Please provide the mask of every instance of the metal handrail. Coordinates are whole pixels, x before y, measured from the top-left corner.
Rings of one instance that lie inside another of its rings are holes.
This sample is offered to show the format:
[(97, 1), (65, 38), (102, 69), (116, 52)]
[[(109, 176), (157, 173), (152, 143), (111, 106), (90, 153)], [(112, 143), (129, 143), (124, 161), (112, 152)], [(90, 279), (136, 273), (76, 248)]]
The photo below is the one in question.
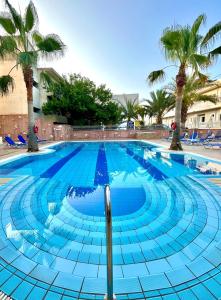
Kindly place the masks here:
[(107, 186), (106, 184), (104, 193), (105, 193), (105, 207), (106, 227), (106, 236), (107, 256), (107, 294), (106, 299), (109, 300), (114, 300), (113, 291), (113, 270), (112, 251), (112, 214), (111, 209), (110, 192), (110, 188), (108, 184)]

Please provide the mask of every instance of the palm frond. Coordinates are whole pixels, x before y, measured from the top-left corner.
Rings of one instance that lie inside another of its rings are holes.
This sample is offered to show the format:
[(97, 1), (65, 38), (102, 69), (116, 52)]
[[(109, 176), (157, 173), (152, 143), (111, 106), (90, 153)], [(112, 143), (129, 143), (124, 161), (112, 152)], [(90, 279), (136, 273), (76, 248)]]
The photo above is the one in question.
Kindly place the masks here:
[(182, 35), (180, 30), (181, 30), (180, 26), (174, 26), (176, 27), (166, 28), (164, 31), (162, 36), (160, 40), (163, 46), (164, 51), (167, 59), (172, 61), (176, 61), (178, 57), (177, 58), (178, 51), (180, 47)]
[(14, 82), (13, 78), (9, 75), (4, 75), (6, 76), (1, 76), (0, 79), (0, 93), (3, 97), (3, 95), (7, 95), (12, 89), (13, 91), (14, 86)]
[(28, 32), (32, 30), (35, 25), (37, 25), (38, 21), (38, 17), (37, 12), (34, 5), (32, 1), (31, 0), (26, 10), (25, 17), (25, 31)]
[(190, 59), (193, 58), (199, 67), (206, 67), (210, 65), (211, 63), (211, 61), (209, 57), (205, 55), (195, 53), (193, 54), (192, 55)]
[(16, 32), (16, 29), (11, 19), (9, 14), (1, 14), (0, 17), (0, 24), (2, 27), (7, 33), (12, 35), (13, 34)]
[(38, 57), (37, 52), (33, 51), (28, 51), (30, 52), (19, 52), (17, 56), (17, 63), (24, 67), (29, 66), (35, 66), (37, 65), (37, 61)]
[(212, 27), (211, 27), (205, 36), (202, 42), (202, 46), (206, 47), (207, 46), (213, 44), (216, 40), (218, 36), (221, 32), (221, 21), (217, 23)]
[(198, 71), (196, 74), (198, 76), (201, 83), (204, 83), (208, 81), (208, 76)]
[(0, 55), (1, 59), (8, 57), (8, 55), (14, 54), (15, 49), (16, 51), (17, 46), (16, 42), (14, 38), (10, 36), (0, 36)]
[(215, 95), (198, 95), (198, 97), (197, 101), (201, 101), (208, 102), (206, 101), (216, 104), (218, 102), (219, 98), (214, 94)]
[(191, 31), (193, 35), (196, 35), (200, 27), (204, 22), (205, 24), (206, 19), (206, 15), (205, 14), (201, 14), (201, 16), (200, 14), (194, 22), (192, 26)]
[[(47, 57), (59, 55), (57, 56), (63, 56), (64, 52), (65, 45), (64, 45), (59, 36), (54, 34), (51, 34), (44, 37), (42, 37), (42, 39), (36, 42), (36, 45), (43, 56)], [(38, 36), (35, 36), (35, 41), (37, 37)], [(38, 37), (39, 39), (39, 36)]]
[(36, 44), (42, 42), (43, 38), (43, 35), (39, 33), (39, 32), (35, 30), (34, 32), (33, 30), (32, 37), (32, 38), (35, 43)]
[(13, 20), (15, 27), (20, 31), (18, 32), (22, 32), (23, 28), (23, 23), (21, 15), (20, 15), (10, 3), (8, 0), (5, 0), (7, 6), (9, 10)]
[(163, 69), (159, 70), (157, 70), (152, 72), (148, 75), (147, 80), (150, 83), (148, 84), (152, 84), (158, 81), (160, 81), (164, 79), (165, 77), (165, 73)]
[(218, 47), (213, 50), (209, 53), (209, 56), (213, 58), (219, 55), (221, 55), (221, 46), (219, 47)]
[(46, 71), (42, 71), (40, 74), (40, 82), (41, 82), (45, 85), (43, 86), (49, 90), (51, 90), (54, 86), (56, 84), (60, 83), (60, 84), (64, 83), (64, 79), (62, 78), (58, 79), (57, 77), (56, 79), (52, 77), (50, 73)]

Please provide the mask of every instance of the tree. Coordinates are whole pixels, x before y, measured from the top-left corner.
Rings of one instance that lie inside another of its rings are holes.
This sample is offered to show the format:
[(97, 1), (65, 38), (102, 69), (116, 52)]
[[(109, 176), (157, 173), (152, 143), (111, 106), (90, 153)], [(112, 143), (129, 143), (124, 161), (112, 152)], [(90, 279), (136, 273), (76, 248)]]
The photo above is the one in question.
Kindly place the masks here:
[[(183, 98), (181, 112), (181, 127), (185, 129), (185, 125), (187, 118), (187, 114), (189, 109), (194, 103), (204, 101), (204, 102), (208, 101), (214, 103), (214, 104), (218, 101), (218, 97), (214, 94), (215, 95), (207, 95), (200, 93), (200, 89), (204, 88), (205, 86), (204, 82), (203, 82), (198, 78), (193, 77), (195, 76), (188, 76), (184, 88), (183, 94)], [(167, 87), (168, 90), (175, 95), (176, 95), (176, 84), (173, 83)], [(175, 105), (175, 100), (174, 102), (174, 107)]]
[(125, 94), (124, 97), (124, 101), (123, 103), (119, 102), (120, 106), (121, 106), (122, 114), (122, 118), (127, 120), (127, 122), (131, 121), (131, 119), (137, 119), (138, 115), (139, 106), (137, 101), (138, 101), (137, 97), (133, 99), (129, 99)]
[(146, 106), (146, 110), (149, 112), (151, 112), (151, 117), (154, 116), (156, 117), (156, 122), (158, 125), (162, 125), (163, 116), (170, 110), (174, 107), (174, 96), (170, 93), (166, 92), (166, 91), (162, 89), (160, 90), (155, 91), (157, 92), (152, 91), (150, 94), (151, 98), (151, 100), (146, 100), (148, 104)]
[(147, 108), (143, 105), (139, 105), (138, 109), (137, 110), (138, 116), (140, 116), (142, 121), (141, 122), (142, 126), (144, 126), (145, 122), (145, 117), (148, 113)]
[[(181, 117), (181, 112), (184, 88), (186, 83), (186, 76), (188, 68), (190, 68), (194, 74), (194, 75), (199, 77), (202, 82), (207, 80), (207, 76), (201, 73), (201, 69), (208, 66), (211, 62), (210, 58), (207, 55), (201, 54), (200, 49), (203, 38), (199, 33), (200, 27), (205, 20), (205, 15), (200, 15), (195, 21), (192, 26), (182, 26), (178, 25), (170, 27), (165, 29), (162, 36), (160, 40), (167, 60), (176, 64), (173, 66), (178, 67), (178, 72), (176, 76), (176, 92), (175, 115), (176, 129), (175, 129), (170, 147), (171, 150), (182, 150), (180, 139)], [(151, 83), (164, 78), (165, 74), (164, 69), (151, 72), (148, 77), (148, 81)]]
[(58, 82), (51, 82), (47, 78), (47, 88), (52, 94), (52, 98), (47, 103), (43, 105), (43, 110), (44, 114), (56, 114), (66, 116), (70, 125), (96, 125), (102, 123), (106, 125), (118, 123), (121, 118), (121, 111), (117, 104), (112, 101), (112, 92), (104, 85), (96, 86), (94, 82), (89, 79), (78, 74), (72, 74), (68, 78), (64, 76), (62, 80)]
[(6, 34), (0, 38), (0, 58), (4, 60), (7, 56), (16, 61), (16, 65), (10, 70), (9, 74), (0, 77), (0, 90), (1, 94), (7, 94), (14, 85), (13, 78), (9, 75), (14, 67), (21, 67), (26, 88), (27, 93), (28, 113), (28, 151), (32, 152), (34, 151), (38, 151), (38, 146), (37, 139), (34, 132), (33, 96), (33, 70), (37, 65), (38, 60), (40, 57), (47, 58), (52, 58), (59, 55), (63, 55), (64, 45), (58, 36), (54, 34), (50, 34), (45, 36), (41, 35), (37, 30), (38, 20), (38, 16), (34, 5), (31, 0), (25, 11), (24, 17), (6, 0), (6, 5), (9, 11), (8, 13), (2, 13), (0, 16), (0, 25)]

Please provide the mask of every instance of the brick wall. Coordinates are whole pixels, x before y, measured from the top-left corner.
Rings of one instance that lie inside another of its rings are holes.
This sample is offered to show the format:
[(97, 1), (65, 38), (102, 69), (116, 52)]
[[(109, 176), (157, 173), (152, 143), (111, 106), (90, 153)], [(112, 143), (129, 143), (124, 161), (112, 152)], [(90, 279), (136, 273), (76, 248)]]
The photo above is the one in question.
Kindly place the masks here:
[[(38, 137), (44, 139), (55, 141), (64, 140), (82, 140), (86, 139), (91, 140), (97, 140), (120, 139), (158, 139), (169, 134), (167, 133), (169, 132), (160, 130), (154, 131), (145, 132), (130, 130), (111, 130), (107, 131), (97, 130), (88, 130), (74, 131), (70, 125), (62, 125), (54, 124), (53, 121), (45, 119), (38, 119), (36, 122), (39, 130), (38, 133)], [(28, 120), (27, 115), (0, 115), (0, 136), (5, 137), (3, 136), (9, 135), (15, 140), (17, 140), (17, 135), (22, 134), (26, 138), (28, 126)]]

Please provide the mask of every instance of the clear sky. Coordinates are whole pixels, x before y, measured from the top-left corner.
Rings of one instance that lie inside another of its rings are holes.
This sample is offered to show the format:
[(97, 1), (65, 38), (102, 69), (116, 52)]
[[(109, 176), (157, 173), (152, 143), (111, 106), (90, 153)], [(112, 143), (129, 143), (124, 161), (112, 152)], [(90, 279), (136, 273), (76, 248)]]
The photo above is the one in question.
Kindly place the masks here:
[[(44, 33), (55, 33), (60, 35), (67, 48), (64, 58), (47, 62), (41, 62), (41, 67), (50, 66), (56, 69), (59, 73), (64, 74), (77, 72), (89, 77), (98, 84), (106, 83), (113, 93), (139, 93), (141, 98), (148, 98), (150, 91), (160, 86), (149, 87), (146, 82), (146, 78), (149, 72), (161, 68), (167, 64), (163, 55), (159, 40), (164, 28), (177, 23), (182, 25), (191, 24), (199, 14), (203, 13), (207, 14), (207, 21), (201, 33), (206, 33), (208, 28), (221, 20), (221, 12), (220, 0), (187, 0), (183, 1), (171, 0), (33, 0), (38, 11), (40, 31)], [(221, 59), (219, 59), (214, 67), (208, 70), (209, 74), (214, 77), (221, 73)], [(27, 4), (28, 0), (11, 0), (11, 3), (22, 10)], [(170, 70), (165, 83), (170, 81), (175, 74), (175, 70)], [(4, 9), (4, 0), (0, 0), (0, 10)], [(221, 37), (219, 43), (221, 44)]]

